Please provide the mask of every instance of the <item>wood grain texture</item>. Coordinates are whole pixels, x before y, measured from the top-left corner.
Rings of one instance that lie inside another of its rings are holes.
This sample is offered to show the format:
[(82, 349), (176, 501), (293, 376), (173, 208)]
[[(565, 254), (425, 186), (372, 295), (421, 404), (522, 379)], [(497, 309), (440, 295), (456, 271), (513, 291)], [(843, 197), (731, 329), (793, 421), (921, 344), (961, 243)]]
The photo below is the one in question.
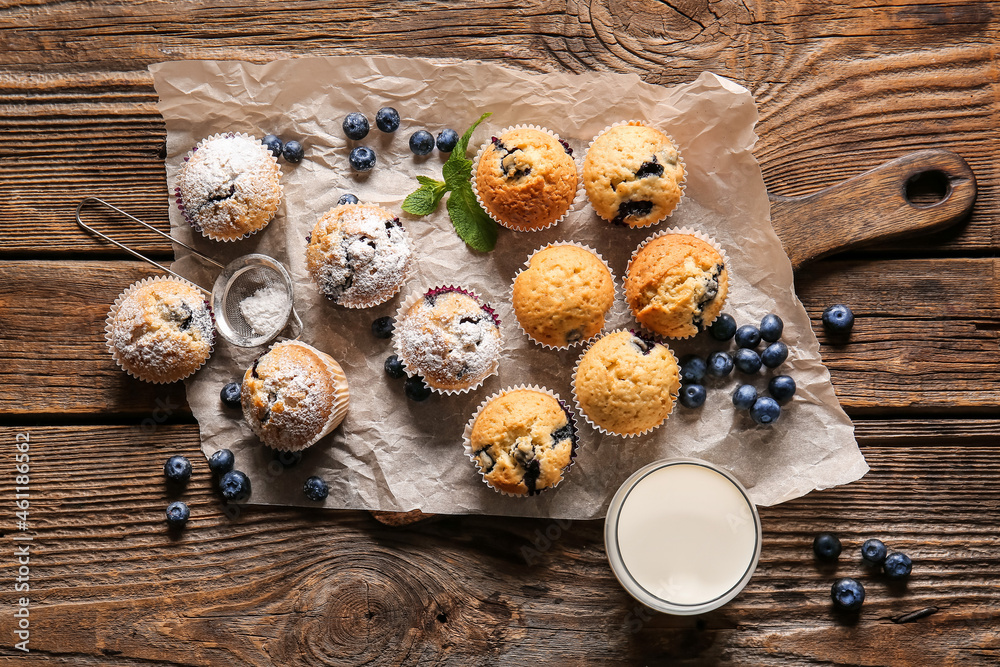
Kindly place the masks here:
[[(460, 664), (622, 664), (821, 665), (988, 664), (1000, 652), (1000, 605), (994, 575), (1000, 564), (1000, 537), (982, 518), (1000, 513), (1000, 449), (994, 446), (962, 447), (966, 430), (959, 422), (947, 422), (962, 433), (914, 422), (907, 429), (917, 437), (937, 439), (914, 455), (905, 444), (869, 446), (866, 433), (878, 439), (901, 424), (861, 423), (858, 433), (873, 471), (860, 482), (761, 511), (765, 533), (760, 567), (745, 591), (725, 608), (696, 619), (647, 614), (619, 588), (605, 560), (600, 523), (476, 517), (443, 517), (400, 529), (380, 525), (364, 513), (248, 507), (227, 512), (214, 492), (194, 426), (165, 426), (139, 437), (127, 426), (30, 427), (31, 451), (31, 644), (33, 664), (171, 665)], [(879, 535), (914, 559), (914, 574), (906, 587), (894, 587), (862, 568), (855, 553), (863, 539)], [(868, 599), (857, 621), (833, 613), (828, 588), (836, 576), (858, 576), (867, 587)], [(820, 530), (837, 531), (846, 546), (838, 568), (817, 567), (811, 556), (811, 537)], [(190, 456), (195, 468), (191, 483), (182, 492), (167, 492), (161, 463), (176, 452)], [(182, 498), (193, 510), (187, 530), (168, 532), (163, 521), (163, 509), (172, 498)], [(13, 621), (8, 591), (0, 617), (0, 637), (12, 637)], [(911, 623), (897, 624), (892, 619), (931, 606), (938, 611)], [(12, 476), (0, 475), (0, 503), (12, 506)], [(0, 532), (17, 532), (9, 512), (0, 518)], [(5, 570), (13, 563), (10, 549), (4, 549)], [(16, 655), (5, 639), (0, 655)], [(978, 425), (996, 429), (996, 420)]]

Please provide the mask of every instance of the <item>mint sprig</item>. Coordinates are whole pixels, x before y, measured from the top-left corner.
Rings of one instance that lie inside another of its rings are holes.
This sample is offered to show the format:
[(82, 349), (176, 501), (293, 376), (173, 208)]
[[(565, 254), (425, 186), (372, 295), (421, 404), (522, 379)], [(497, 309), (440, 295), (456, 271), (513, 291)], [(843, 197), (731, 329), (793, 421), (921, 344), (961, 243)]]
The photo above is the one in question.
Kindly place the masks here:
[(462, 136), (449, 158), (442, 167), (443, 182), (424, 176), (417, 176), (420, 187), (406, 197), (402, 205), (403, 210), (416, 216), (425, 216), (435, 211), (446, 192), (450, 192), (446, 207), (454, 228), (461, 239), (474, 250), (487, 253), (495, 248), (498, 235), (498, 226), (479, 205), (471, 186), (472, 161), (466, 158), (470, 137), (478, 125), (492, 114), (488, 112), (482, 115)]

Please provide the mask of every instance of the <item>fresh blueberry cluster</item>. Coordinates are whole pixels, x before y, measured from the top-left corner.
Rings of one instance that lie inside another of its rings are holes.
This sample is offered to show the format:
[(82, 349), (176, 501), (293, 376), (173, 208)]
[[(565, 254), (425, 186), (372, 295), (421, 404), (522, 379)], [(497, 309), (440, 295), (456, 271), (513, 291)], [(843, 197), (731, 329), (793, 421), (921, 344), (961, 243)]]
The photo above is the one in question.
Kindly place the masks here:
[(267, 134), (262, 138), (261, 143), (265, 145), (274, 157), (283, 157), (285, 161), (294, 164), (300, 163), (304, 156), (304, 148), (301, 143), (295, 140), (284, 142), (277, 136), (273, 134)]
[[(192, 466), (188, 458), (180, 455), (170, 456), (163, 466), (164, 475), (175, 492), (179, 487), (187, 484), (192, 474)], [(166, 520), (169, 526), (176, 528), (183, 527), (186, 523), (190, 516), (190, 511), (185, 502), (175, 501), (169, 504), (166, 510)]]
[[(885, 544), (880, 539), (867, 539), (860, 549), (863, 564), (876, 569), (880, 568), (887, 579), (899, 580), (908, 577), (912, 570), (912, 559), (902, 552), (889, 552)], [(836, 608), (846, 611), (856, 611), (860, 609), (865, 599), (865, 588), (860, 582), (852, 578), (840, 578), (833, 583), (831, 590), (831, 597)], [(836, 562), (842, 551), (842, 543), (835, 535), (828, 533), (820, 533), (813, 540), (813, 551), (816, 559), (827, 562)]]
[[(416, 402), (421, 402), (427, 400), (432, 392), (421, 376), (407, 377), (403, 364), (396, 354), (391, 354), (384, 361), (384, 371), (390, 378), (397, 379), (406, 378), (404, 385), (404, 392), (407, 398)], [(390, 317), (382, 317), (371, 322), (372, 333), (376, 338), (385, 339), (391, 338), (394, 325), (394, 319)]]
[[(411, 152), (418, 156), (428, 155), (436, 145), (439, 151), (449, 153), (455, 149), (459, 141), (459, 135), (454, 129), (448, 128), (441, 131), (436, 140), (432, 134), (426, 130), (418, 130), (410, 136), (408, 142)], [(342, 123), (342, 128), (346, 137), (353, 141), (359, 141), (367, 137), (370, 131), (370, 124), (365, 115), (357, 111), (347, 114)], [(367, 172), (373, 170), (378, 160), (375, 151), (367, 146), (355, 146), (350, 152), (348, 160), (353, 170), (360, 172)], [(393, 134), (400, 126), (400, 116), (397, 110), (391, 107), (381, 107), (375, 115), (375, 125), (382, 133)]]

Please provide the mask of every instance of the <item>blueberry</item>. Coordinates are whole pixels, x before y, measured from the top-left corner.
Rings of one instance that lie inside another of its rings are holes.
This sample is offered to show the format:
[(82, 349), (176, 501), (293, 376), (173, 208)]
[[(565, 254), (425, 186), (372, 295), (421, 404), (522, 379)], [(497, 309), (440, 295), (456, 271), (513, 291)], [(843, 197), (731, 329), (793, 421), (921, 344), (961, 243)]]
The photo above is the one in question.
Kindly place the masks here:
[(275, 135), (269, 134), (263, 137), (261, 143), (265, 145), (275, 158), (281, 157), (283, 147), (283, 143), (281, 139)]
[(865, 541), (861, 548), (861, 555), (864, 562), (868, 564), (878, 566), (883, 564), (887, 556), (887, 548), (881, 540), (875, 539), (870, 539)]
[(372, 334), (377, 338), (382, 339), (387, 339), (392, 337), (394, 326), (394, 318), (387, 316), (376, 319), (372, 322), (371, 327)]
[(250, 480), (245, 473), (238, 470), (231, 470), (224, 475), (219, 482), (219, 489), (224, 499), (228, 501), (234, 501), (238, 502), (243, 501), (249, 498), (251, 494), (251, 485)]
[(834, 605), (838, 608), (847, 611), (856, 611), (860, 609), (865, 599), (865, 590), (861, 583), (854, 579), (850, 578), (842, 578), (835, 581), (831, 588), (831, 595)]
[(386, 358), (384, 365), (385, 372), (392, 378), (397, 379), (405, 377), (406, 375), (403, 364), (399, 359), (397, 355), (393, 354)]
[(220, 449), (212, 454), (208, 461), (208, 465), (211, 471), (217, 475), (223, 475), (234, 468), (234, 454), (228, 449)]
[(375, 167), (376, 161), (376, 154), (372, 149), (364, 146), (354, 147), (349, 156), (349, 161), (352, 168), (357, 171), (366, 172), (371, 170)]
[(774, 399), (780, 402), (788, 400), (795, 394), (796, 386), (794, 379), (786, 375), (772, 377), (768, 384), (768, 391)]
[(838, 334), (845, 335), (851, 332), (854, 322), (854, 317), (852, 311), (846, 305), (840, 304), (836, 304), (825, 309), (822, 315), (822, 321), (826, 330), (832, 334)]
[(304, 482), (303, 491), (305, 495), (309, 500), (318, 501), (324, 500), (329, 495), (329, 488), (326, 482), (318, 476), (311, 476)]
[(452, 152), (456, 147), (459, 140), (459, 134), (454, 130), (449, 128), (440, 132), (437, 137), (436, 144), (439, 151), (444, 152)]
[(236, 382), (225, 384), (220, 393), (220, 397), (223, 404), (229, 408), (239, 408), (241, 405), (241, 384)]
[(431, 390), (420, 376), (408, 377), (405, 383), (404, 388), (406, 396), (412, 401), (421, 402), (428, 399), (432, 393)]
[(709, 332), (712, 337), (720, 341), (727, 341), (733, 338), (737, 330), (736, 321), (730, 314), (722, 313), (709, 327)]
[(679, 399), (681, 404), (688, 408), (698, 408), (702, 406), (706, 399), (706, 390), (704, 386), (700, 384), (686, 384), (681, 387)]
[(773, 399), (769, 397), (759, 397), (750, 409), (750, 415), (754, 422), (760, 425), (769, 425), (775, 422), (779, 419), (781, 413), (781, 409), (778, 403)]
[(752, 325), (743, 325), (738, 328), (735, 333), (735, 341), (738, 347), (752, 349), (757, 347), (761, 340), (761, 335), (758, 328)]
[(733, 358), (728, 352), (718, 351), (709, 356), (707, 363), (707, 373), (714, 377), (724, 377), (728, 375), (732, 372), (734, 365)]
[(340, 197), (338, 201), (338, 205), (355, 204), (359, 203), (359, 199), (355, 195), (350, 193), (346, 193)]
[(749, 410), (754, 404), (757, 398), (757, 391), (752, 385), (744, 384), (737, 387), (732, 396), (732, 401), (734, 406), (739, 409)]
[(840, 541), (835, 535), (828, 533), (821, 533), (814, 538), (813, 545), (813, 550), (817, 559), (825, 561), (832, 561), (837, 560), (842, 550), (842, 546)]
[(352, 140), (360, 140), (366, 137), (369, 132), (369, 123), (366, 117), (362, 114), (358, 112), (352, 112), (346, 116), (342, 124), (343, 131), (348, 138)]
[(883, 564), (883, 570), (886, 576), (893, 579), (900, 579), (909, 576), (912, 570), (912, 560), (906, 555), (900, 552), (894, 552), (887, 555)]
[(292, 140), (285, 143), (282, 153), (284, 160), (290, 163), (297, 164), (304, 158), (304, 147), (297, 141)]
[(685, 384), (694, 383), (698, 383), (702, 381), (707, 371), (707, 365), (704, 359), (696, 355), (688, 355), (681, 360), (680, 371), (681, 382)]
[(783, 322), (780, 317), (774, 314), (767, 314), (762, 318), (759, 329), (760, 333), (762, 339), (768, 342), (775, 342), (780, 339), (783, 331)]
[(760, 370), (762, 363), (760, 355), (754, 350), (746, 348), (741, 348), (736, 351), (734, 360), (736, 368), (745, 374), (752, 374), (756, 373)]
[(300, 463), (303, 457), (303, 453), (300, 451), (296, 451), (274, 450), (274, 459), (284, 468), (290, 468)]
[(192, 467), (190, 461), (184, 456), (175, 455), (169, 458), (165, 463), (163, 468), (165, 476), (172, 481), (184, 483), (189, 480), (192, 472)]
[(171, 526), (184, 526), (190, 517), (190, 511), (186, 503), (180, 501), (176, 501), (168, 504), (166, 511), (166, 521)]
[(387, 133), (391, 133), (396, 131), (400, 124), (400, 117), (396, 109), (389, 107), (382, 107), (377, 112), (375, 118), (376, 125), (380, 131)]
[(775, 368), (781, 365), (788, 358), (788, 349), (786, 344), (779, 341), (770, 344), (764, 349), (760, 356), (763, 365), (769, 368)]
[(416, 155), (421, 156), (429, 154), (434, 147), (435, 143), (434, 138), (430, 133), (424, 130), (419, 130), (409, 137), (409, 146), (411, 151)]

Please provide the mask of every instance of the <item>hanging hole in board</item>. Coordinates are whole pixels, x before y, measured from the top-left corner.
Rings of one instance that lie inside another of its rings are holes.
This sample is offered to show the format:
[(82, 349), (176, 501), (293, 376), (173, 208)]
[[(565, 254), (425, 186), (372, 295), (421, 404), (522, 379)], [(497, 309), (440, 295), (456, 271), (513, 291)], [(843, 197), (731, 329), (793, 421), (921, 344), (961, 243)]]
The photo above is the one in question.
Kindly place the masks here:
[(952, 190), (950, 179), (944, 172), (935, 170), (916, 173), (905, 182), (904, 194), (906, 201), (918, 208), (928, 208), (936, 205), (948, 198)]

